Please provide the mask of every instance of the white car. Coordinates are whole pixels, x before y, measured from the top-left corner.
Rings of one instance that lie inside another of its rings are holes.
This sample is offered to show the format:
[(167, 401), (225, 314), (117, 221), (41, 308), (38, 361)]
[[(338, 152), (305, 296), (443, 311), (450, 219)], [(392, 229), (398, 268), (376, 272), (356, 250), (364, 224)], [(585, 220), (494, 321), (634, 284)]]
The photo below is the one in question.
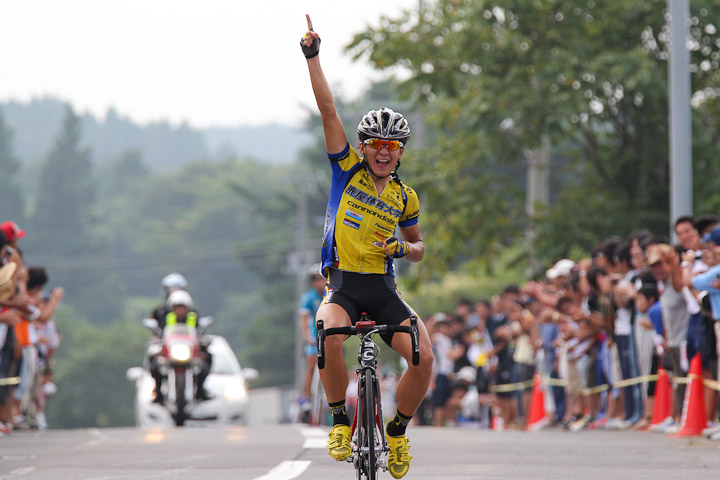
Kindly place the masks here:
[[(206, 391), (213, 397), (209, 400), (197, 403), (190, 407), (189, 423), (200, 422), (222, 425), (233, 424), (246, 424), (248, 416), (248, 394), (246, 382), (259, 376), (257, 370), (250, 368), (242, 369), (231, 347), (223, 336), (207, 335), (210, 340), (209, 350), (213, 357), (211, 370), (205, 382)], [(171, 415), (165, 407), (152, 401), (152, 393), (154, 386), (154, 381), (148, 370), (142, 367), (133, 367), (127, 370), (127, 378), (136, 383), (135, 409), (136, 423), (140, 426), (170, 426), (174, 424)]]

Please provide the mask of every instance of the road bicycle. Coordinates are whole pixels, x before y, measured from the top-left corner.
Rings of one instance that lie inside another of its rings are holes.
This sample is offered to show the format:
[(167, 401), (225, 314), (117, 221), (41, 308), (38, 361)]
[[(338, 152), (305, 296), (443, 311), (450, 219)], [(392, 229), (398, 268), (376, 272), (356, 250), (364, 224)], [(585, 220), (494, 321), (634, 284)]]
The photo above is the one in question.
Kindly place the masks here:
[(358, 358), (359, 367), (355, 370), (358, 376), (358, 400), (352, 424), (352, 454), (346, 461), (353, 463), (356, 470), (357, 479), (376, 480), (379, 470), (388, 471), (387, 457), (390, 450), (385, 437), (378, 376), (376, 371), (379, 348), (373, 338), (375, 334), (395, 332), (410, 334), (412, 343), (412, 364), (419, 365), (419, 336), (416, 316), (410, 316), (410, 326), (394, 325), (377, 325), (364, 312), (360, 319), (354, 326), (329, 328), (325, 330), (323, 320), (317, 320), (318, 368), (323, 369), (325, 364), (324, 345), (325, 338), (330, 335), (357, 335), (360, 339)]

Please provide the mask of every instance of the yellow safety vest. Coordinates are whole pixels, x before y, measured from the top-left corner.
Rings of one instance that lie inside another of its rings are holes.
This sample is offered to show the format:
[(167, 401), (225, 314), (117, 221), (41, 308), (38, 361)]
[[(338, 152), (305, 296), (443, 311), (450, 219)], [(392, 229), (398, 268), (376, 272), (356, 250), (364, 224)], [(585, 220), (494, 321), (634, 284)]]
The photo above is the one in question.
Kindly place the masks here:
[[(197, 321), (198, 317), (196, 312), (191, 311), (187, 315), (185, 323), (189, 328), (197, 328)], [(172, 326), (177, 324), (177, 315), (173, 312), (169, 312), (166, 317), (166, 326)]]

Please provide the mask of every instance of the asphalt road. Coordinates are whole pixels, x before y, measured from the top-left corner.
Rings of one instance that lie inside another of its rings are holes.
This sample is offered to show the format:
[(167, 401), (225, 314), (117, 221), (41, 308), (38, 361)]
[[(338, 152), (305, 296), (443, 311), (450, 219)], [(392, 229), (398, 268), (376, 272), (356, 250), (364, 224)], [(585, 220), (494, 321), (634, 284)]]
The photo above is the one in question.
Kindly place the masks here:
[[(331, 460), (323, 448), (327, 430), (288, 425), (250, 427), (57, 430), (38, 432), (16, 432), (0, 439), (0, 479), (41, 480), (198, 479), (284, 480), (299, 479), (335, 480), (356, 478), (351, 464)], [(691, 478), (695, 480), (720, 478), (720, 443), (699, 438), (675, 439), (656, 433), (591, 431), (576, 433), (553, 430), (530, 433), (512, 431), (504, 432), (435, 428), (410, 427), (411, 453), (415, 457), (407, 479), (625, 479), (660, 479)], [(383, 473), (380, 478), (391, 480), (390, 474)]]

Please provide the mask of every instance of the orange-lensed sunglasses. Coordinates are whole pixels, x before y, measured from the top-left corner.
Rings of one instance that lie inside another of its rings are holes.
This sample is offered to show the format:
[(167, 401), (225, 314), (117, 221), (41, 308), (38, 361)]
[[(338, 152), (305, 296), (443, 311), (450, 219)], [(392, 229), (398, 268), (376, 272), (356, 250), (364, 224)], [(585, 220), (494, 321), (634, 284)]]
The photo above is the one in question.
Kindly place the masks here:
[(384, 140), (377, 138), (371, 138), (363, 141), (363, 145), (364, 144), (374, 149), (379, 150), (384, 146), (390, 151), (394, 151), (400, 149), (405, 145), (403, 143), (397, 140)]

